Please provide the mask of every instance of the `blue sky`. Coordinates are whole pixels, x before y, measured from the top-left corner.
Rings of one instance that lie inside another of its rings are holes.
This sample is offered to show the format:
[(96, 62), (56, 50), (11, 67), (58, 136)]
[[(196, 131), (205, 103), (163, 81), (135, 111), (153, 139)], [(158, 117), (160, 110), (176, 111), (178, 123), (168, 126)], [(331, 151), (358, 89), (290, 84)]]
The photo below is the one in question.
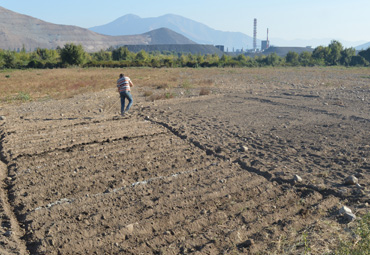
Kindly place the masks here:
[(258, 18), (258, 39), (266, 39), (266, 29), (269, 28), (270, 38), (281, 38), (286, 40), (303, 39), (307, 40), (323, 38), (357, 42), (370, 42), (370, 17), (369, 13), (370, 7), (370, 0), (279, 0), (224, 0), (188, 0), (184, 1), (172, 0), (76, 0), (0, 0), (0, 6), (16, 12), (38, 18), (45, 21), (59, 24), (74, 25), (87, 28), (108, 23), (126, 14), (135, 14), (143, 18), (150, 17), (156, 17), (166, 14), (177, 14), (204, 24), (212, 28), (224, 31), (240, 32), (253, 36), (253, 19)]

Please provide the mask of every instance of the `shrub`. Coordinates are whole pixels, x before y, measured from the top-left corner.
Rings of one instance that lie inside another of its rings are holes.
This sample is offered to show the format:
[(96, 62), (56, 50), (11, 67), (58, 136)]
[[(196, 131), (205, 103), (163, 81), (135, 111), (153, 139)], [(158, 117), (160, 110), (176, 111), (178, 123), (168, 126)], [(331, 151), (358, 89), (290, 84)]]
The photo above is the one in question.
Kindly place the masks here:
[(201, 88), (199, 95), (201, 96), (204, 95), (209, 95), (211, 92), (212, 91), (208, 88)]

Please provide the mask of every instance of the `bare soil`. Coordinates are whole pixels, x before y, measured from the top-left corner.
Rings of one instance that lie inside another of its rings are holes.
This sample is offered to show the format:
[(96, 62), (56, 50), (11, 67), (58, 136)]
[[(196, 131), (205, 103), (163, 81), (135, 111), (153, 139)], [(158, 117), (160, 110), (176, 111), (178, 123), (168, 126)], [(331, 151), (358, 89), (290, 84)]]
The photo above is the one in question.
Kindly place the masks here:
[[(338, 214), (339, 208), (346, 204), (358, 217), (369, 212), (370, 189), (370, 69), (295, 68), (223, 69), (208, 76), (207, 69), (202, 70), (205, 79), (212, 79), (214, 84), (209, 95), (198, 96), (200, 88), (177, 88), (177, 96), (171, 99), (150, 102), (139, 93), (140, 83), (133, 89), (134, 103), (130, 116), (122, 118), (117, 115), (119, 110), (118, 95), (114, 87), (97, 93), (88, 93), (68, 99), (26, 103), (19, 106), (2, 106), (0, 114), (7, 119), (0, 121), (1, 143), (1, 173), (0, 212), (1, 226), (0, 230), (1, 254), (301, 254), (306, 253), (321, 254), (334, 252), (341, 239), (352, 238), (348, 228), (356, 222), (348, 222)], [(346, 185), (343, 180), (350, 175), (356, 175), (360, 185)], [(193, 70), (184, 69), (184, 77), (191, 77)], [(294, 175), (300, 175), (302, 182), (293, 182)]]

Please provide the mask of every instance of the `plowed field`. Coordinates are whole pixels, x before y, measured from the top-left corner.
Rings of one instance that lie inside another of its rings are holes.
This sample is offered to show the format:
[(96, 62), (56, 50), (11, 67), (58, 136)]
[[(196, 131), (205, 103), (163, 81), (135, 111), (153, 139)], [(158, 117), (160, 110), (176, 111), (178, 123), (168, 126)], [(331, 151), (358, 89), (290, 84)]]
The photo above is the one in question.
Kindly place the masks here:
[[(199, 96), (199, 87), (177, 88), (175, 98), (151, 102), (139, 93), (140, 81), (133, 90), (134, 102), (130, 117), (118, 117), (118, 95), (114, 87), (97, 93), (88, 93), (68, 99), (24, 103), (18, 106), (3, 106), (0, 111), (5, 120), (0, 121), (1, 141), (1, 165), (2, 189), (0, 195), (1, 228), (0, 232), (1, 254), (299, 254), (309, 252), (316, 255), (335, 251), (341, 238), (351, 238), (346, 229), (356, 222), (347, 222), (337, 211), (344, 205), (348, 206), (357, 217), (369, 212), (370, 191), (370, 69), (322, 69), (316, 68), (272, 69), (225, 69), (209, 77), (207, 69), (196, 71), (214, 83), (208, 95)], [(358, 178), (360, 185), (346, 185), (344, 179), (352, 174)], [(181, 75), (191, 78), (194, 71), (183, 69)], [(296, 174), (302, 178), (301, 182), (293, 181)]]

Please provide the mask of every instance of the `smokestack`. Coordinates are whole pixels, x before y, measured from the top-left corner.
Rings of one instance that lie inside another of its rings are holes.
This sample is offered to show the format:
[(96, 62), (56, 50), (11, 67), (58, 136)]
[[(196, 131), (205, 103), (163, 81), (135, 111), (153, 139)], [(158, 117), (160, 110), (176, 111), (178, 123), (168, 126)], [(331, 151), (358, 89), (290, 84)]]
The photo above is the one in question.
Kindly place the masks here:
[(254, 21), (254, 25), (253, 40), (253, 48), (255, 52), (257, 49), (257, 20), (255, 17)]

